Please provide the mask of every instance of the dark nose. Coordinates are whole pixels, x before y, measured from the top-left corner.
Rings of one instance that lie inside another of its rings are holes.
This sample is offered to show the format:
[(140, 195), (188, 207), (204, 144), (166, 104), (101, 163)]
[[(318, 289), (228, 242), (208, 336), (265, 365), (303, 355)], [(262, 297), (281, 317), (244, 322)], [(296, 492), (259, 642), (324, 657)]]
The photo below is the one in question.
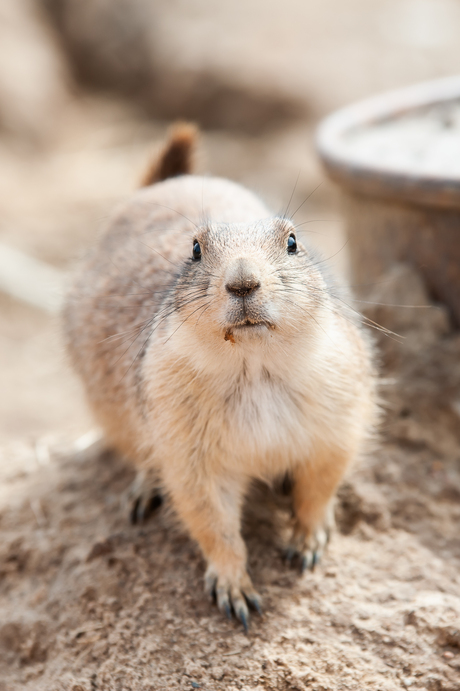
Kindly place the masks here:
[(226, 283), (226, 290), (240, 297), (244, 297), (249, 295), (260, 287), (260, 283), (257, 279), (253, 277), (241, 278), (236, 277)]

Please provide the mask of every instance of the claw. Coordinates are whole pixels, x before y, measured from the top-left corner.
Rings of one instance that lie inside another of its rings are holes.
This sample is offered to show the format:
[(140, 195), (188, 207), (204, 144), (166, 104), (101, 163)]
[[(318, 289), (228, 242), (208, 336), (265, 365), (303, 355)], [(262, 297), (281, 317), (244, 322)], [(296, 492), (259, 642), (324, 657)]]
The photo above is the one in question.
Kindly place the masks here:
[(227, 589), (223, 588), (217, 588), (216, 595), (218, 609), (222, 612), (226, 612), (225, 613), (228, 619), (231, 619), (231, 609), (230, 602)]
[(142, 496), (138, 496), (133, 503), (130, 513), (130, 520), (133, 525), (141, 524), (161, 506), (163, 502), (163, 497), (159, 494), (153, 494), (146, 502)]
[(302, 558), (301, 565), (301, 574), (305, 574), (304, 573), (308, 568), (308, 558), (309, 557), (305, 556)]
[(149, 518), (163, 503), (163, 497), (159, 494), (153, 494), (148, 500), (140, 503), (138, 513), (138, 518), (139, 522), (143, 522)]
[(237, 617), (241, 622), (244, 628), (245, 633), (247, 634), (249, 629), (248, 623), (249, 617), (246, 613), (241, 607), (240, 609), (238, 609), (236, 613)]
[(305, 553), (302, 559), (301, 564), (301, 573), (303, 574), (306, 570), (313, 569), (314, 563), (314, 553), (310, 552)]
[(320, 562), (320, 553), (316, 550), (314, 551), (309, 551), (303, 556), (301, 564), (301, 572), (302, 574), (308, 569), (314, 572), (315, 566)]
[(148, 515), (151, 515), (161, 507), (163, 503), (163, 496), (160, 494), (154, 494), (150, 499), (149, 503), (148, 504)]
[(253, 586), (250, 578), (247, 573), (243, 572), (234, 580), (227, 577), (223, 577), (219, 576), (216, 569), (213, 565), (209, 565), (205, 575), (205, 591), (209, 594), (214, 594), (215, 600), (219, 610), (230, 620), (233, 614), (240, 620), (246, 633), (248, 632), (249, 613), (248, 609), (248, 605), (255, 609), (261, 615), (261, 601), (259, 596)]
[(245, 597), (249, 605), (260, 615), (262, 615), (262, 610), (260, 598), (253, 594), (248, 595), (245, 593)]

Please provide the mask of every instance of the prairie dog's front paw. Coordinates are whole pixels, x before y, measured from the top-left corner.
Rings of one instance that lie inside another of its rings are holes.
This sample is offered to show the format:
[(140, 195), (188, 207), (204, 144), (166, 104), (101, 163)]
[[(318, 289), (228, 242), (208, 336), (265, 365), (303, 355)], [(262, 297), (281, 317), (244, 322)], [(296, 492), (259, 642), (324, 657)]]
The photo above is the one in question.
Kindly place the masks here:
[(237, 618), (241, 621), (246, 632), (248, 632), (249, 616), (248, 604), (261, 615), (261, 598), (255, 589), (249, 576), (245, 569), (241, 569), (234, 575), (230, 576), (226, 574), (218, 573), (218, 571), (214, 566), (210, 565), (206, 571), (205, 580), (205, 591), (215, 597), (219, 610), (224, 613), (230, 619), (232, 615), (232, 609)]

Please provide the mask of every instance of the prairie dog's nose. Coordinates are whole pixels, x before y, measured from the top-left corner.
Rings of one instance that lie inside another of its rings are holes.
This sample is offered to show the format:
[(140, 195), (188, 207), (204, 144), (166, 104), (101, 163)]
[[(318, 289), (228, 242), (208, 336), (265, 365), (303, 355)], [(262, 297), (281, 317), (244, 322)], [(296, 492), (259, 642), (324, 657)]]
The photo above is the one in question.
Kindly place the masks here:
[(225, 287), (228, 292), (241, 297), (247, 296), (257, 290), (261, 286), (260, 281), (259, 274), (255, 267), (244, 258), (240, 258), (234, 262), (227, 272)]
[(227, 291), (241, 297), (245, 297), (260, 287), (260, 283), (255, 279), (245, 279), (247, 280), (234, 281), (225, 285)]

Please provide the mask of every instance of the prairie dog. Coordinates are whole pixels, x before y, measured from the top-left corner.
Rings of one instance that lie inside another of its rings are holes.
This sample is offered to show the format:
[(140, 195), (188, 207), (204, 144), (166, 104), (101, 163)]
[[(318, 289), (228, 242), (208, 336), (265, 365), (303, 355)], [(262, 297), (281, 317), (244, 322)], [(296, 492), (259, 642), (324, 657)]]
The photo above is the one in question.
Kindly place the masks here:
[(299, 556), (303, 568), (313, 568), (325, 548), (332, 522), (331, 501), (346, 469), (362, 450), (376, 420), (375, 378), (370, 341), (337, 299), (314, 252), (300, 242), (290, 219), (275, 217), (256, 195), (229, 180), (190, 175), (194, 131), (185, 125), (173, 131), (157, 164), (146, 174), (145, 185), (116, 213), (82, 267), (67, 300), (64, 317), (67, 342), (72, 361), (83, 380), (90, 403), (109, 440), (145, 474), (157, 477), (183, 524), (198, 543), (207, 562), (205, 587), (215, 594), (219, 608), (229, 616), (232, 610), (247, 629), (249, 604), (260, 611), (261, 601), (246, 570), (246, 547), (240, 533), (241, 505), (253, 479), (269, 482), (288, 474), (292, 483), (293, 517), (286, 550)]

